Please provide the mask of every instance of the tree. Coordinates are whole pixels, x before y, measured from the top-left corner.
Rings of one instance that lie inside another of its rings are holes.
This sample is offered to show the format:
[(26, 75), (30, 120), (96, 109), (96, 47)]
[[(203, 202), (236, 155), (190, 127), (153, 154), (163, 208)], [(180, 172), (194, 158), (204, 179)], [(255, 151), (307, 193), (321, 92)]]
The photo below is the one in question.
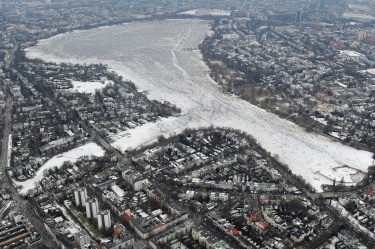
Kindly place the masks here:
[(166, 140), (165, 136), (163, 135), (159, 135), (157, 139), (158, 142), (162, 142)]
[(353, 201), (349, 201), (345, 206), (345, 207), (348, 211), (349, 212), (353, 214), (355, 211), (357, 207), (355, 202)]
[(341, 187), (344, 186), (344, 177), (342, 177), (340, 181), (340, 185)]

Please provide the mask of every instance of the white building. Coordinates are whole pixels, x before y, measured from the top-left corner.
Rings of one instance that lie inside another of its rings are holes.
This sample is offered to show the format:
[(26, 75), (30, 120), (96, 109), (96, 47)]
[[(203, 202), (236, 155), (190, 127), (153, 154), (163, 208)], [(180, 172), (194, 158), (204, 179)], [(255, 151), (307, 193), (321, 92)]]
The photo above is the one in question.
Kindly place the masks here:
[(90, 243), (90, 239), (89, 235), (84, 231), (82, 230), (74, 234), (74, 238), (76, 243), (79, 248), (83, 248), (86, 245)]
[(195, 191), (189, 190), (187, 190), (186, 193), (186, 197), (184, 198), (189, 199), (193, 199), (195, 194)]
[(230, 196), (226, 193), (219, 193), (211, 192), (210, 195), (210, 200), (213, 201), (219, 201), (223, 202), (228, 201), (229, 197)]
[(97, 218), (98, 210), (98, 202), (97, 198), (92, 198), (94, 199), (88, 199), (85, 205), (86, 205), (86, 214), (87, 218)]
[(111, 228), (111, 222), (110, 211), (108, 210), (103, 210), (105, 211), (101, 211), (97, 214), (98, 228), (99, 230), (103, 230), (102, 229), (106, 230)]
[(87, 198), (87, 191), (85, 187), (84, 187), (74, 190), (74, 194), (76, 206), (85, 206), (85, 205)]
[(149, 182), (147, 181), (149, 180), (142, 178), (144, 177), (140, 177), (138, 178), (133, 180), (132, 186), (135, 191), (138, 191), (142, 190), (143, 183)]

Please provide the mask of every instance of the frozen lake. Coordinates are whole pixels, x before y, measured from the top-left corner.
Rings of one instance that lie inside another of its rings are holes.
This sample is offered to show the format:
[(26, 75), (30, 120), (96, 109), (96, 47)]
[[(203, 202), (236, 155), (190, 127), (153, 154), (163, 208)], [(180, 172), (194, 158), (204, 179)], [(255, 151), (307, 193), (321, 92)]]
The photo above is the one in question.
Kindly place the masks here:
[(182, 109), (182, 116), (162, 119), (155, 123), (149, 123), (120, 135), (112, 145), (124, 149), (133, 148), (155, 140), (160, 135), (168, 136), (182, 131), (186, 128), (196, 128), (212, 125), (222, 127), (230, 127), (242, 130), (254, 136), (262, 146), (273, 155), (277, 155), (282, 162), (288, 164), (291, 170), (297, 175), (301, 175), (319, 191), (322, 183), (332, 183), (331, 179), (336, 178), (339, 182), (343, 176), (345, 180), (350, 181), (353, 170), (335, 168), (345, 165), (364, 171), (372, 164), (372, 154), (345, 146), (319, 135), (308, 133), (291, 122), (280, 118), (236, 97), (221, 93), (219, 88), (208, 75), (208, 68), (203, 62), (197, 46), (210, 32), (210, 27), (206, 21), (196, 20), (168, 20), (165, 21), (140, 22), (85, 31), (77, 31), (56, 36), (49, 39), (40, 41), (35, 47), (28, 49), (28, 58), (39, 58), (47, 61), (79, 63), (101, 63), (106, 64), (126, 79), (131, 79), (137, 86), (141, 90), (147, 91), (149, 98), (169, 101)]

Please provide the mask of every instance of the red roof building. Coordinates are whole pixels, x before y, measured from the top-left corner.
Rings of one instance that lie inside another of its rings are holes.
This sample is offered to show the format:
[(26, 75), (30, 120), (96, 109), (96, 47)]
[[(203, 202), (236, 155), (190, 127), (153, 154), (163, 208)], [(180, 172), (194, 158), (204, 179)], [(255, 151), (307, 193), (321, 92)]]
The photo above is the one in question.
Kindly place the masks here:
[(239, 232), (236, 228), (232, 227), (230, 227), (229, 226), (228, 231), (234, 235), (238, 235), (239, 233)]
[(337, 49), (341, 50), (346, 48), (346, 46), (342, 43), (344, 42), (338, 41), (331, 41), (329, 44), (329, 46), (331, 46)]
[(125, 212), (124, 211), (123, 216), (125, 222), (130, 222), (132, 220), (132, 216), (130, 215)]
[(260, 221), (259, 221), (255, 223), (258, 228), (262, 231), (266, 231), (267, 230), (267, 226), (264, 222)]
[(375, 197), (375, 188), (373, 189), (371, 189), (365, 190), (364, 195), (365, 199), (366, 197), (370, 199), (374, 199)]
[(362, 40), (362, 41), (369, 44), (374, 45), (375, 45), (375, 38), (371, 37), (367, 37)]
[(252, 215), (248, 218), (250, 222), (256, 222), (258, 219), (256, 215)]

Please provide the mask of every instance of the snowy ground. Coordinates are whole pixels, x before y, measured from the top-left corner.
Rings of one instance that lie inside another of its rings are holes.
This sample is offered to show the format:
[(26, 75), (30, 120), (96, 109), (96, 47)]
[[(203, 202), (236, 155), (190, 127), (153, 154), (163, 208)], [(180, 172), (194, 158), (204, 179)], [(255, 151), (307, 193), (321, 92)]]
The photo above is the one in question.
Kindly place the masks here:
[(97, 89), (99, 90), (105, 87), (106, 85), (110, 83), (110, 81), (98, 82), (88, 82), (76, 81), (72, 81), (73, 87), (72, 91), (75, 91), (83, 93), (90, 93), (94, 94)]
[(340, 51), (340, 53), (351, 57), (365, 57), (364, 55), (355, 51), (347, 50), (344, 50)]
[(65, 161), (68, 161), (74, 163), (80, 158), (84, 156), (94, 157), (99, 157), (104, 155), (105, 151), (99, 146), (95, 143), (91, 142), (84, 145), (78, 147), (74, 149), (61, 154), (55, 156), (48, 160), (37, 172), (33, 178), (23, 182), (15, 182), (16, 185), (22, 187), (19, 193), (22, 194), (27, 194), (27, 191), (35, 187), (35, 183), (40, 181), (43, 177), (43, 172), (48, 169), (56, 167), (58, 168), (62, 166)]
[(196, 52), (198, 45), (210, 31), (208, 23), (200, 20), (170, 20), (164, 21), (142, 22), (85, 31), (73, 32), (40, 41), (37, 46), (29, 49), (27, 56), (33, 58), (39, 58), (49, 61), (79, 63), (100, 63), (107, 64), (126, 79), (131, 79), (139, 89), (147, 91), (149, 98), (169, 101), (182, 109), (181, 117), (164, 118), (154, 123), (149, 123), (131, 130), (119, 134), (113, 145), (124, 150), (137, 147), (143, 144), (155, 141), (159, 135), (172, 135), (180, 132), (187, 128), (196, 128), (209, 126), (230, 127), (242, 130), (254, 136), (261, 145), (273, 155), (277, 154), (282, 162), (286, 163), (295, 174), (303, 176), (316, 190), (321, 190), (321, 184), (332, 183), (331, 179), (343, 176), (332, 168), (339, 166), (347, 165), (365, 171), (372, 163), (371, 153), (354, 149), (313, 133), (308, 133), (291, 122), (259, 108), (234, 96), (222, 93), (217, 85), (208, 75), (209, 70), (202, 60), (200, 54)]
[(363, 70), (363, 72), (366, 72), (371, 74), (375, 74), (375, 68), (370, 68), (372, 69)]
[(196, 14), (199, 9), (195, 9), (187, 11), (186, 11), (178, 13), (178, 14), (185, 15), (196, 15)]
[(351, 12), (347, 12), (343, 14), (343, 17), (346, 18), (351, 18), (363, 20), (367, 20), (369, 21), (375, 19), (375, 17), (371, 15), (357, 13)]
[(7, 159), (8, 157), (7, 167), (10, 167), (11, 156), (12, 150), (12, 134), (9, 134), (8, 147), (8, 155)]
[(371, 11), (371, 6), (370, 6), (366, 4), (358, 4), (348, 3), (349, 8), (354, 10), (361, 11)]
[(319, 118), (314, 116), (310, 116), (313, 120), (318, 121), (318, 122), (324, 124), (322, 125), (327, 125), (328, 123), (327, 119), (326, 121), (325, 118)]
[(231, 14), (231, 12), (226, 10), (212, 9), (193, 9), (195, 10), (191, 10), (179, 13), (177, 14), (184, 15), (191, 15), (200, 16), (204, 15), (221, 16), (230, 16)]

